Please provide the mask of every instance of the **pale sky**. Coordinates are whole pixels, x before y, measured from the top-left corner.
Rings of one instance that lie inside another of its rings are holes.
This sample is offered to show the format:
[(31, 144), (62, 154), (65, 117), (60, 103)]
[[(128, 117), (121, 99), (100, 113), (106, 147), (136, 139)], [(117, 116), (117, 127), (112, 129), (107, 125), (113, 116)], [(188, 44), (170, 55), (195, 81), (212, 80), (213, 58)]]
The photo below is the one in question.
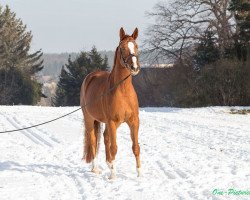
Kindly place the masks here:
[(75, 0), (1, 0), (0, 5), (9, 5), (12, 11), (16, 13), (18, 18), (21, 18), (23, 22), (27, 25), (28, 29), (32, 31), (33, 36), (32, 49), (37, 50), (41, 49), (46, 53), (77, 52), (84, 50), (89, 50), (94, 44), (98, 50), (115, 50), (116, 47), (119, 41), (119, 30), (122, 25), (128, 34), (132, 33), (135, 27), (139, 27), (139, 45), (143, 37), (145, 29), (152, 20), (148, 19), (145, 14), (146, 11), (152, 11), (153, 7), (159, 0)]

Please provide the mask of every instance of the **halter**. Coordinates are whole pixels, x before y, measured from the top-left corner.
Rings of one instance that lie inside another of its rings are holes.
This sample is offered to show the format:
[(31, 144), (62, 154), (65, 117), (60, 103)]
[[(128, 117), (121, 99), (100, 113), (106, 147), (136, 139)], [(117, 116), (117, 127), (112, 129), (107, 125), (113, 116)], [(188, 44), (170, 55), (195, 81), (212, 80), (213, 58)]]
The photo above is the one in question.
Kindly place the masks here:
[(130, 53), (128, 57), (124, 58), (122, 52), (120, 45), (122, 43), (120, 42), (119, 46), (118, 46), (120, 54), (120, 59), (122, 62), (123, 67), (126, 68), (131, 71), (132, 69), (130, 67), (128, 62), (130, 58), (131, 59), (132, 57), (136, 57), (138, 61), (138, 56), (134, 55), (136, 54)]

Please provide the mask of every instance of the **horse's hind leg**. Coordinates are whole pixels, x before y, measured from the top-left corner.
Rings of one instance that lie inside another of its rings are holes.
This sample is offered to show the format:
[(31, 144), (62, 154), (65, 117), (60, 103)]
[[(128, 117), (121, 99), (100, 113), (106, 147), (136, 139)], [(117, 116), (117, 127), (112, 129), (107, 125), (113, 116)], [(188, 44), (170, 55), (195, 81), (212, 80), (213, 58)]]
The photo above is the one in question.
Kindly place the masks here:
[(98, 156), (99, 152), (100, 138), (101, 137), (100, 132), (100, 122), (99, 122), (95, 120), (94, 122), (94, 126), (95, 142), (95, 151), (96, 153), (94, 158), (92, 162), (92, 172), (96, 173), (97, 174), (101, 173), (101, 171), (98, 166)]
[(98, 135), (99, 133), (97, 132), (98, 127), (96, 126), (100, 125), (95, 123), (99, 123), (89, 116), (85, 114), (84, 116), (85, 124), (85, 135), (84, 142), (84, 157), (87, 163), (93, 162), (92, 163), (92, 172), (96, 173), (100, 173), (100, 171), (98, 167), (97, 159), (98, 149)]
[(138, 142), (138, 138), (139, 122), (139, 118), (137, 117), (131, 117), (127, 123), (130, 129), (132, 142), (132, 149), (136, 159), (136, 167), (138, 175), (138, 177), (141, 176), (141, 170), (140, 153), (140, 147)]

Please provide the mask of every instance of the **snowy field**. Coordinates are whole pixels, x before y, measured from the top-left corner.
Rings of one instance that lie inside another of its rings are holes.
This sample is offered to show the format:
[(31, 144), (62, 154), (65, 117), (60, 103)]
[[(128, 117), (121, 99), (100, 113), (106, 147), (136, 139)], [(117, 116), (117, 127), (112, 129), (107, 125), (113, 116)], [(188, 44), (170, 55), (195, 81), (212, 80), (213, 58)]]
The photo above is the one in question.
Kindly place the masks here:
[[(41, 200), (116, 199), (146, 199), (150, 200), (198, 199), (202, 200), (211, 199), (250, 199), (250, 195), (241, 195), (225, 194), (229, 189), (250, 191), (250, 115), (229, 114), (230, 108), (226, 107), (211, 107), (209, 108), (186, 109), (168, 108), (140, 108), (140, 131), (139, 138), (141, 149), (141, 156), (143, 177), (137, 178), (134, 158), (131, 147), (131, 142), (128, 127), (124, 124), (118, 130), (118, 151), (116, 160), (117, 172), (117, 179), (112, 181), (108, 180), (109, 170), (105, 162), (104, 144), (102, 136), (99, 160), (102, 171), (100, 175), (91, 174), (89, 166), (81, 160), (82, 156), (83, 127), (81, 111), (47, 125), (20, 132), (0, 134), (0, 200)], [(54, 118), (76, 109), (75, 107), (58, 108), (20, 106), (14, 107), (0, 106), (0, 131), (28, 126)]]

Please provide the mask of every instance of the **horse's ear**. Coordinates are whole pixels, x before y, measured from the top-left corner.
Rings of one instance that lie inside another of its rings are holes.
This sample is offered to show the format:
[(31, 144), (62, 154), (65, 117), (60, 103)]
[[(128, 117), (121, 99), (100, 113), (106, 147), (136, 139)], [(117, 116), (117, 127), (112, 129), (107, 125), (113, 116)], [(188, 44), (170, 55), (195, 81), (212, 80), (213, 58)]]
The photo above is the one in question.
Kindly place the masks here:
[(122, 26), (120, 29), (120, 42), (125, 36), (125, 32)]
[(138, 35), (138, 28), (135, 28), (135, 29), (132, 35), (131, 35), (134, 39), (135, 41), (137, 39)]

